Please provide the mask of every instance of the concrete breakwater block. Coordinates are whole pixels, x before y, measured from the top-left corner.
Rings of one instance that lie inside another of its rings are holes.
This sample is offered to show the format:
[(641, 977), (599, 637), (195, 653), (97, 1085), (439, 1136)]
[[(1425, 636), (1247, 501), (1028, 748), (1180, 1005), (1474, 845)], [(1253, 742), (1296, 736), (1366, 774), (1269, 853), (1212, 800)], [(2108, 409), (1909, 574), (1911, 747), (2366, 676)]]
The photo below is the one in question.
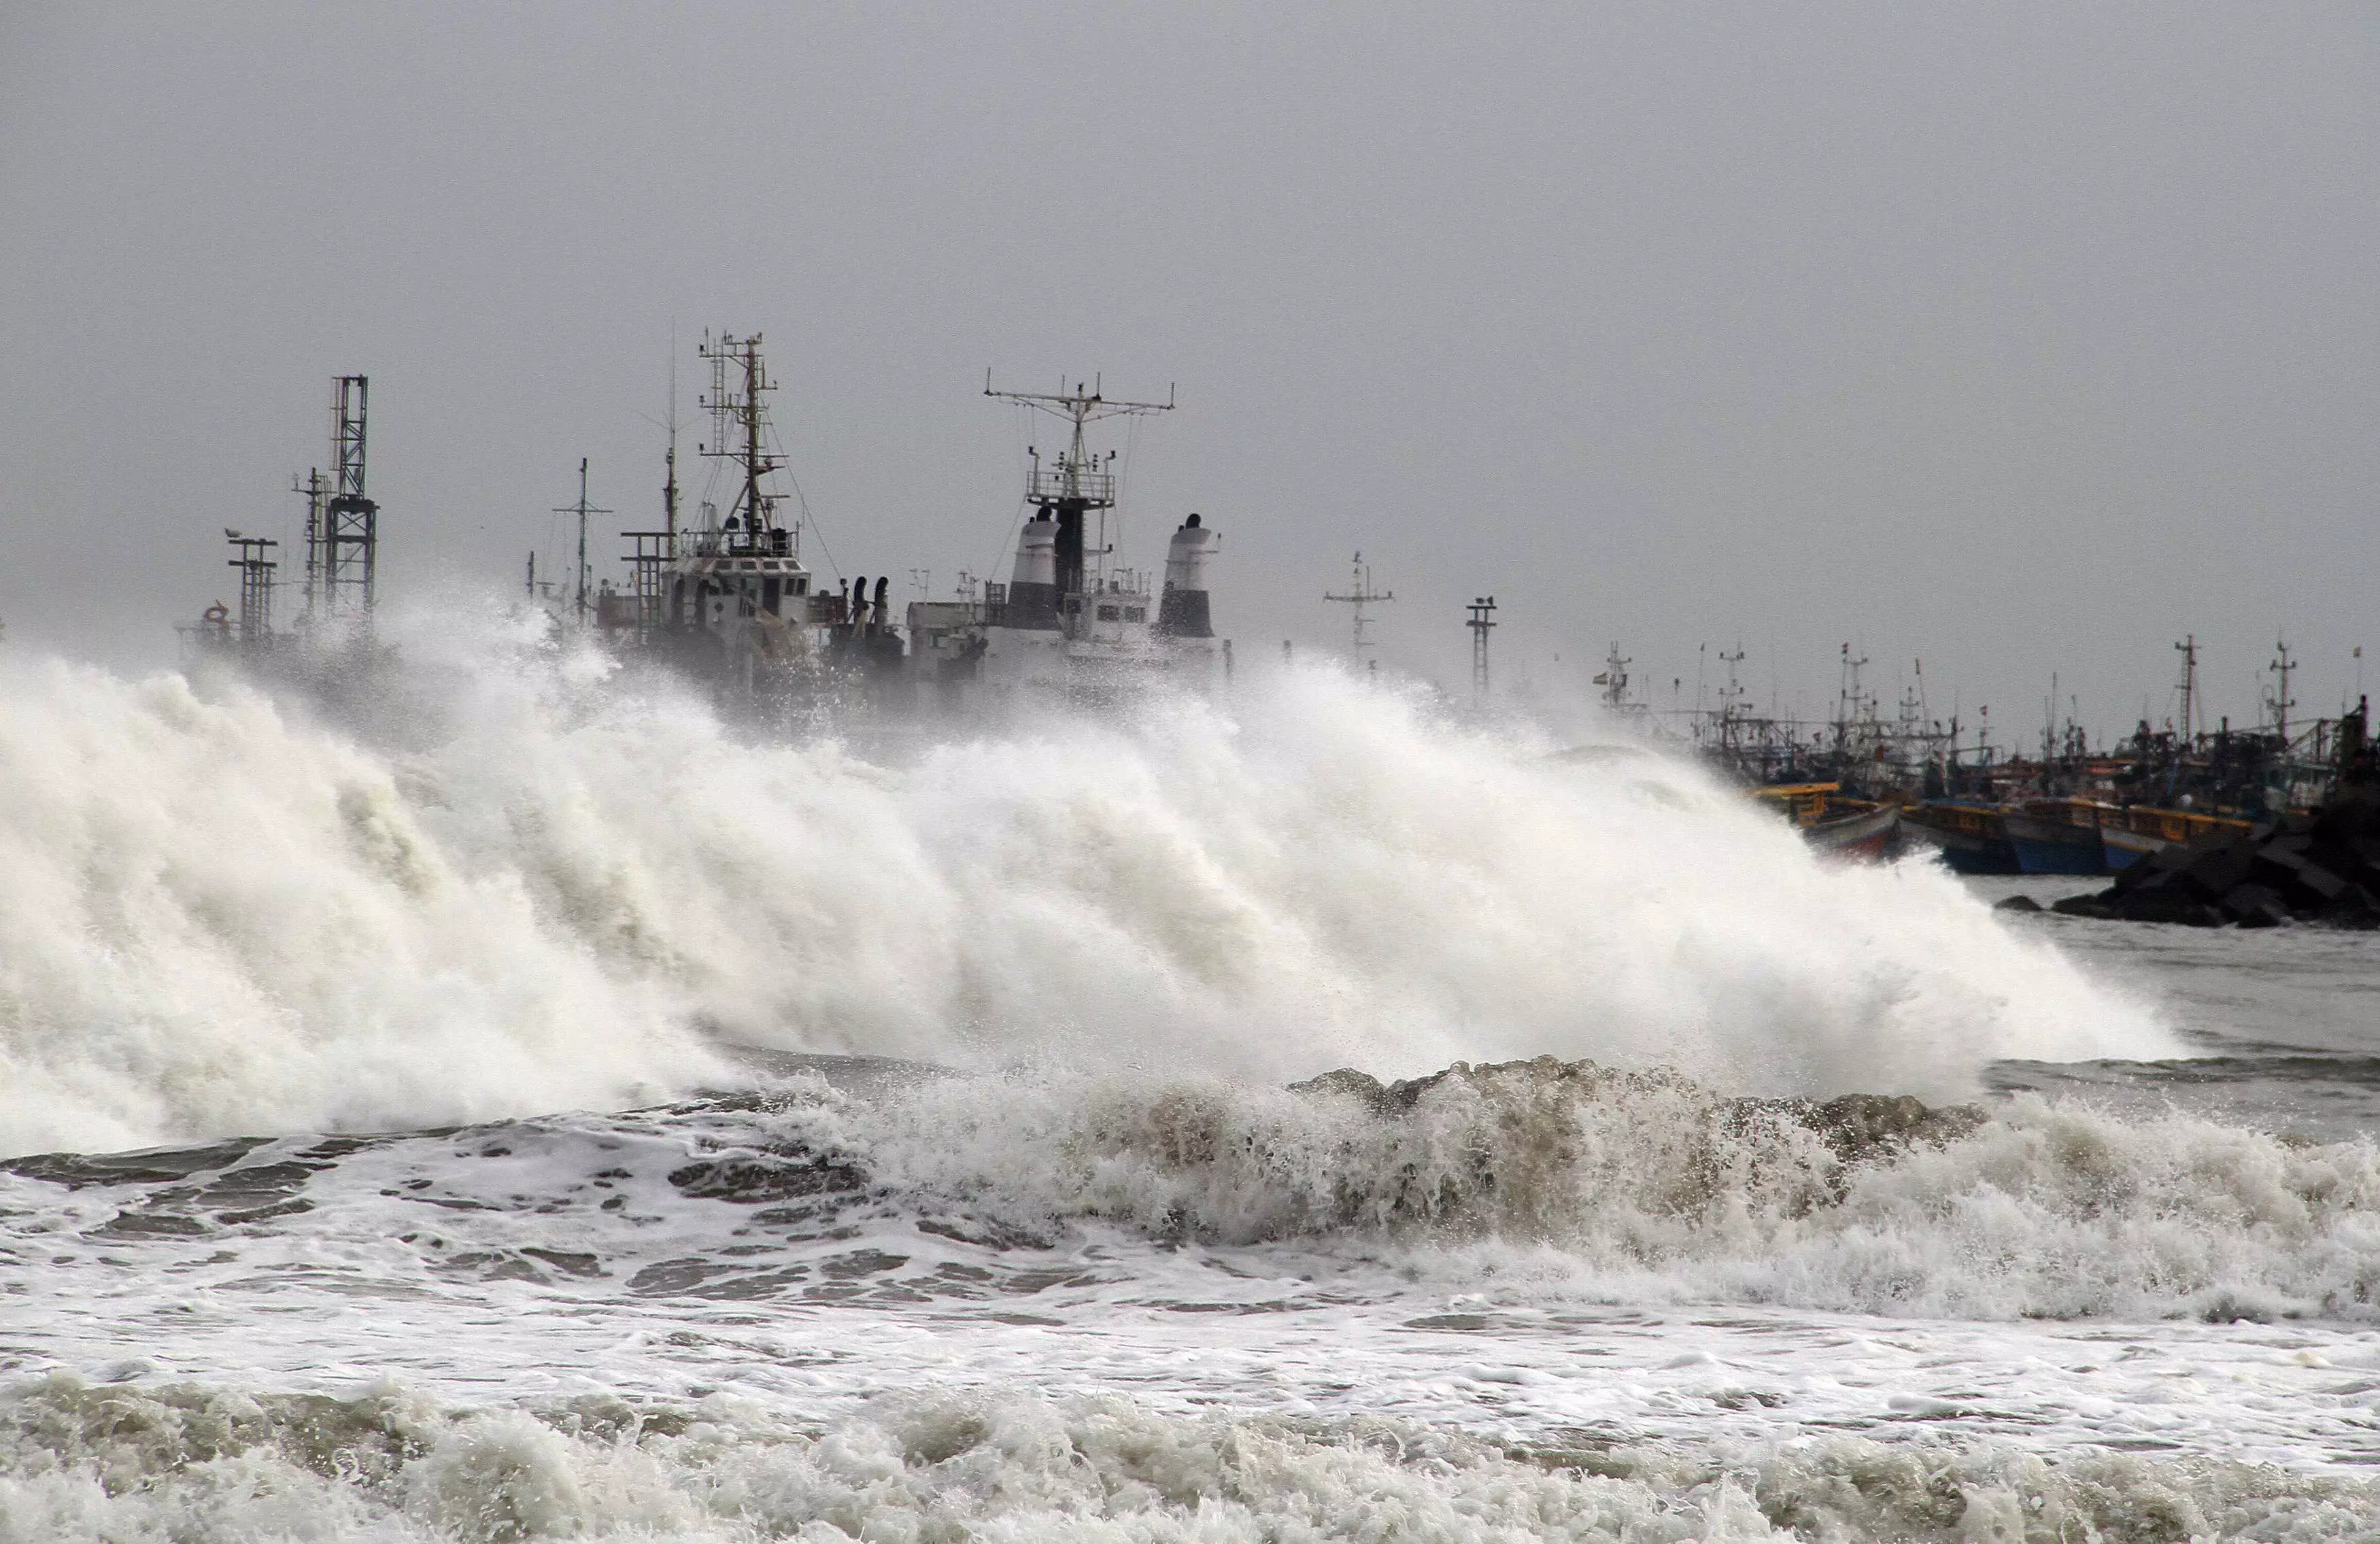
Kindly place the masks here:
[(2277, 817), (2244, 833), (2228, 833), (2165, 848), (2125, 869), (2106, 891), (2058, 901), (2051, 909), (2069, 916), (2215, 927), (2263, 928), (2303, 920), (2362, 930), (2380, 930), (2380, 790), (2355, 786), (2314, 812)]

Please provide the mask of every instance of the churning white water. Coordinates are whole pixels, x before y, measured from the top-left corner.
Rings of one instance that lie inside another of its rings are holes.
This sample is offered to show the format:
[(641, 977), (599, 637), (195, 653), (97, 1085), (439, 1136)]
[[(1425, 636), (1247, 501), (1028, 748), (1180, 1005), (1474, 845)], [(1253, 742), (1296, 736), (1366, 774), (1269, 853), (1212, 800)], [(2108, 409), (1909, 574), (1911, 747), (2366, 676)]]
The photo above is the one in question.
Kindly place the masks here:
[[(468, 608), (399, 623), (398, 667), (373, 699), (332, 716), (247, 685), (0, 657), (0, 1540), (1038, 1539), (2348, 1539), (2380, 1514), (2380, 1155), (2361, 1123), (2380, 1063), (2358, 1023), (2282, 1046), (2311, 1000), (2259, 984), (2311, 949), (2343, 992), (2373, 978), (2347, 946), (2194, 940), (2189, 977), (2268, 1003), (2228, 1030), (2110, 987), (2056, 941), (2131, 963), (2155, 957), (2112, 924), (2004, 921), (1930, 862), (1836, 868), (1738, 796), (1623, 733), (1479, 723), (1323, 666), (1244, 675), (1224, 695), (938, 731), (857, 715), (794, 737), (737, 728), (694, 696)], [(2133, 1091), (2129, 1109), (2028, 1093), (1948, 1111), (1866, 1094), (1964, 1098), (2014, 1084)], [(2209, 1078), (2265, 1103), (2162, 1101)]]
[(1677, 760), (1625, 747), (1581, 758), (1538, 730), (1451, 723), (1417, 692), (1366, 687), (1327, 666), (1245, 676), (1220, 700), (1146, 700), (1101, 716), (1063, 715), (864, 755), (831, 734), (798, 743), (740, 736), (683, 690), (625, 681), (511, 625), (455, 614), (413, 621), (398, 699), (360, 738), (249, 687), (15, 657), (0, 668), (0, 1149), (103, 1149), (232, 1133), (392, 1127), (577, 1107), (613, 1108), (735, 1076), (720, 1041), (978, 1065), (1031, 1063), (1285, 1079), (1350, 1064), (1386, 1076), (1546, 1053), (1624, 1066), (1673, 1065), (1732, 1090), (1964, 1094), (1993, 1058), (2157, 1057), (2176, 1048), (2148, 1011), (2090, 982), (2057, 953), (2010, 933), (1935, 867), (1828, 868), (1779, 824)]

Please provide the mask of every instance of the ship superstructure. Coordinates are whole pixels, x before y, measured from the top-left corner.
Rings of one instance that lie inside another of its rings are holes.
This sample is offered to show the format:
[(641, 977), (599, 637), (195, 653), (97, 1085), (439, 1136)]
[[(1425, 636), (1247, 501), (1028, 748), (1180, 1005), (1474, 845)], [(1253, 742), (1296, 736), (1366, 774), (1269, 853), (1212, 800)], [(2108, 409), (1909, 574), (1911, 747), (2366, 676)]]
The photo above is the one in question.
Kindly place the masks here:
[(698, 352), (711, 369), (710, 385), (700, 403), (711, 415), (711, 437), (698, 449), (725, 471), (724, 505), (706, 499), (691, 529), (680, 523), (674, 443), (663, 493), (663, 529), (621, 533), (633, 543), (629, 589), (599, 597), (598, 622), (619, 643), (661, 654), (736, 694), (759, 699), (815, 696), (839, 689), (850, 670), (881, 673), (899, 669), (903, 646), (891, 616), (886, 580), (879, 577), (871, 599), (865, 577), (823, 592), (800, 557), (798, 525), (783, 518), (773, 478), (786, 465), (771, 432), (766, 396), (774, 387), (763, 358), (761, 336), (704, 337)]
[(1210, 610), (1209, 572), (1220, 535), (1194, 512), (1171, 536), (1161, 588), (1148, 572), (1112, 563), (1121, 525), (1115, 452), (1097, 453), (1089, 445), (1088, 426), (1105, 419), (1172, 411), (1175, 404), (1107, 398), (1096, 384), (1045, 394), (997, 390), (987, 376), (985, 394), (1057, 417), (1068, 427), (1064, 446), (1046, 461), (1038, 446), (1030, 448), (1025, 502), (1032, 510), (1018, 534), (1010, 582), (985, 584), (980, 599), (913, 602), (907, 612), (912, 675), (933, 686), (942, 701), (994, 708), (1038, 700), (1099, 700), (1157, 680), (1201, 687), (1215, 678), (1228, 645), (1215, 638)]

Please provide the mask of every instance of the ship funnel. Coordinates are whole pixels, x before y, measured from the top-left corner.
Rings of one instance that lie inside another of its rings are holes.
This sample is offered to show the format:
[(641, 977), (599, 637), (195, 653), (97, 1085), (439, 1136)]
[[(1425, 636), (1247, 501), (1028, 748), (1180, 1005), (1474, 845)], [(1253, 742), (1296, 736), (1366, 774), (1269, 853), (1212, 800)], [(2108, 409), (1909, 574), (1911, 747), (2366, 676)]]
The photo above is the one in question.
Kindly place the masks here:
[(1220, 544), (1220, 533), (1203, 525), (1200, 515), (1192, 513), (1172, 537), (1168, 553), (1164, 587), (1160, 599), (1157, 630), (1162, 636), (1187, 638), (1212, 638), (1208, 574), (1208, 561)]
[(1058, 524), (1045, 506), (1024, 526), (1018, 541), (1013, 580), (1008, 591), (1004, 618), (1007, 626), (1030, 628), (1054, 628), (1057, 625), (1059, 603), (1057, 571)]

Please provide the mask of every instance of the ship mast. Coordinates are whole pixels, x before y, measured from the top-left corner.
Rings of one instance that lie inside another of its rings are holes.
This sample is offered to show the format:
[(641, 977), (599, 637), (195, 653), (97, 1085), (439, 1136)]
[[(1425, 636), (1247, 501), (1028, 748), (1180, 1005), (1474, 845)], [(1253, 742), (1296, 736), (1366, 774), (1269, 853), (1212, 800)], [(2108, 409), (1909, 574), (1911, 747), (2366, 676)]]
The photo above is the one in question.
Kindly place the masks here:
[(1176, 406), (1171, 386), (1166, 403), (1105, 399), (1099, 381), (1050, 395), (995, 389), (988, 368), (984, 395), (1009, 400), (1064, 419), (1071, 425), (1068, 448), (1058, 455), (1053, 469), (1044, 470), (1038, 447), (1029, 447), (1028, 502), (1056, 520), (1056, 583), (1061, 603), (1084, 592), (1085, 516), (1093, 509), (1100, 513), (1099, 556), (1108, 551), (1106, 512), (1116, 506), (1113, 451), (1099, 458), (1087, 449), (1087, 425), (1113, 417), (1130, 417), (1173, 410)]
[(2277, 659), (2266, 668), (2277, 676), (2277, 687), (2272, 699), (2276, 731), (2283, 757), (2288, 755), (2289, 740), (2289, 711), (2296, 705), (2290, 694), (2290, 677), (2297, 666), (2284, 640), (2277, 640)]
[(573, 505), (556, 507), (552, 513), (575, 515), (577, 519), (577, 567), (573, 610), (575, 621), (582, 627), (587, 625), (591, 608), (588, 561), (588, 523), (589, 515), (612, 513), (607, 509), (592, 506), (588, 500), (588, 458), (582, 457), (578, 474), (579, 487), (578, 497)]
[[(699, 404), (714, 415), (713, 442), (698, 447), (706, 457), (735, 463), (742, 474), (742, 483), (729, 518), (742, 517), (744, 530), (757, 546), (759, 534), (778, 529), (774, 511), (776, 496), (762, 491), (762, 479), (784, 464), (764, 449), (767, 419), (764, 395), (774, 388), (760, 358), (761, 334), (740, 338), (722, 334), (715, 342), (706, 334), (698, 354), (712, 365), (712, 388)], [(740, 374), (740, 381), (731, 383), (731, 371)]]
[(1607, 657), (1605, 671), (1596, 677), (1596, 682), (1605, 687), (1602, 697), (1606, 709), (1615, 713), (1625, 711), (1629, 706), (1628, 693), (1630, 679), (1627, 667), (1634, 662), (1619, 654), (1619, 644), (1613, 640)]
[(1378, 590), (1373, 587), (1370, 568), (1358, 551), (1353, 558), (1351, 590), (1346, 593), (1326, 592), (1325, 602), (1351, 604), (1353, 615), (1352, 642), (1354, 656), (1361, 660), (1372, 647), (1367, 632), (1366, 609), (1369, 605), (1394, 601), (1393, 590)]

